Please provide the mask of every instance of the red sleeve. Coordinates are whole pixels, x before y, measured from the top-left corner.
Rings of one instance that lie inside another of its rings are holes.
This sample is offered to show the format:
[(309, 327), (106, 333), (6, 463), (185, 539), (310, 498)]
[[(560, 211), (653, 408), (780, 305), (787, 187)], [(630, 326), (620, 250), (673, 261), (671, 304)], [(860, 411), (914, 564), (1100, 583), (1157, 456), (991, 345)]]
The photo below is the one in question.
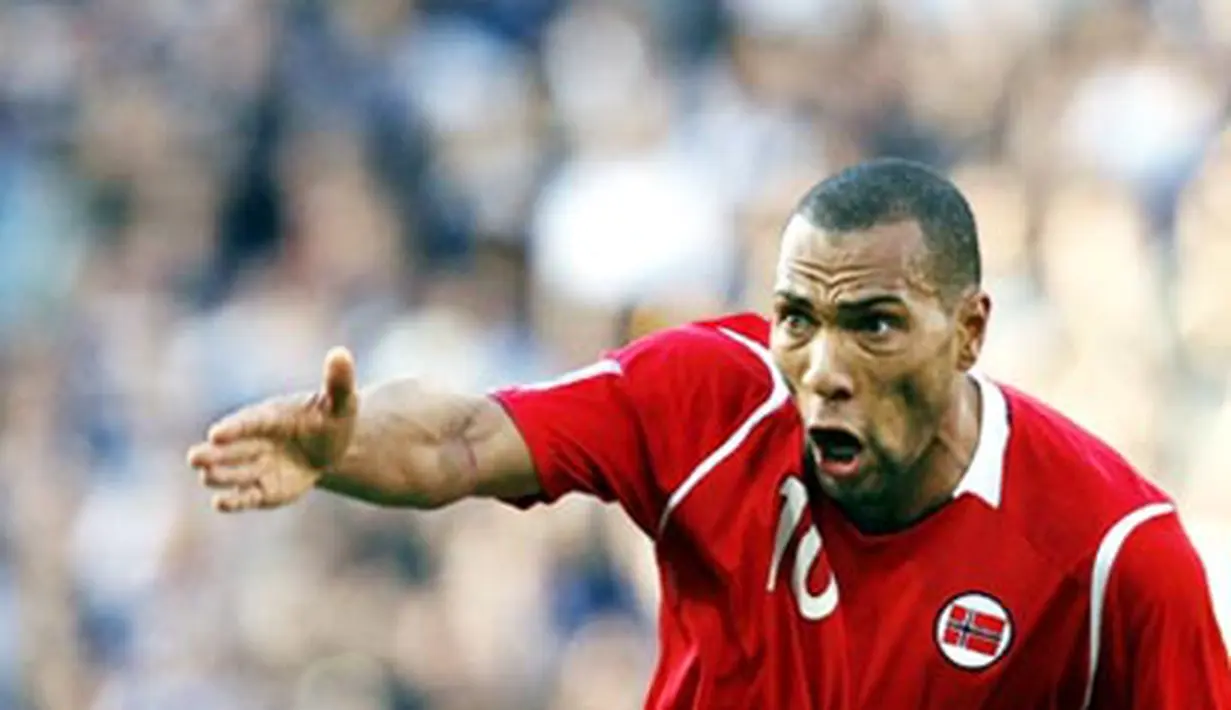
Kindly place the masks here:
[(1103, 646), (1091, 706), (1103, 710), (1231, 710), (1231, 671), (1228, 654), (1213, 612), (1211, 597), (1202, 563), (1175, 514), (1145, 523), (1128, 537), (1114, 564), (1108, 585), (1102, 635)]
[(661, 503), (653, 477), (640, 417), (628, 387), (626, 367), (628, 358), (615, 355), (542, 385), (508, 388), (492, 395), (508, 412), (529, 448), (542, 491), (537, 498), (513, 502), (521, 507), (553, 501), (570, 492), (589, 494), (609, 502), (617, 499), (644, 529)]
[(555, 500), (572, 491), (619, 503), (642, 529), (653, 535), (670, 493), (704, 457), (721, 443), (772, 389), (772, 379), (756, 354), (714, 328), (693, 325), (663, 331), (640, 340), (587, 367), (546, 384), (505, 389), (492, 395), (509, 413), (531, 452), (542, 491), (536, 499), (511, 502), (522, 507)]

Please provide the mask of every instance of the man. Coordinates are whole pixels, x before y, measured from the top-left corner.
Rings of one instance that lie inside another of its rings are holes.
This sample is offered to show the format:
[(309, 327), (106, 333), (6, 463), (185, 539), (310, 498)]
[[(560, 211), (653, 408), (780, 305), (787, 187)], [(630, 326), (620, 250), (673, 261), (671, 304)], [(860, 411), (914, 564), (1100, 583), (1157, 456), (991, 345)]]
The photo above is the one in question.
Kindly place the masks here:
[(845, 628), (840, 619), (838, 592), (807, 498), (799, 423), (787, 386), (761, 343), (764, 322), (754, 316), (671, 330), (646, 338), (556, 382), (504, 391), (491, 398), (440, 394), (412, 380), (390, 382), (357, 394), (351, 357), (339, 349), (327, 355), (321, 393), (277, 399), (244, 409), (216, 424), (188, 456), (206, 485), (222, 489), (213, 502), (223, 512), (273, 507), (291, 502), (315, 486), (384, 505), (431, 509), (471, 496), (499, 497), (522, 507), (577, 491), (617, 501), (656, 544), (662, 590), (659, 663), (645, 705), (654, 710), (844, 710), (850, 707)]
[(650, 707), (807, 707), (784, 686), (806, 687), (811, 697), (841, 702), (841, 663), (848, 662), (854, 708), (1231, 708), (1231, 671), (1213, 616), (1203, 571), (1167, 499), (1111, 450), (1045, 405), (972, 373), (989, 322), (990, 300), (980, 287), (978, 243), (966, 200), (949, 182), (917, 164), (886, 159), (857, 166), (823, 181), (804, 197), (783, 235), (772, 321), (745, 315), (663, 332), (550, 386), (506, 390), (491, 400), (421, 394), (414, 383), (390, 383), (356, 399), (348, 356), (331, 353), (322, 397), (264, 403), (224, 419), (190, 455), (225, 510), (282, 505), (315, 485), (381, 502), (431, 506), (476, 494), (530, 502), (578, 490), (617, 500), (656, 541), (663, 581), (662, 661), (649, 698)]

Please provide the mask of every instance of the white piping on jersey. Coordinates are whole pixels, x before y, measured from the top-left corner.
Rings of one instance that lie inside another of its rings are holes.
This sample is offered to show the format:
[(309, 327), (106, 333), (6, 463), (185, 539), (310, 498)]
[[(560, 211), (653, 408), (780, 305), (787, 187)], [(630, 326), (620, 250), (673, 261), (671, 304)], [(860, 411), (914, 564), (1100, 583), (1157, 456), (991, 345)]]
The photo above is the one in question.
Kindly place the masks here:
[(622, 376), (623, 372), (621, 365), (617, 361), (610, 359), (602, 359), (548, 381), (525, 385), (517, 388), (526, 391), (537, 391), (551, 389), (565, 386), (596, 377), (606, 375)]
[(1090, 599), (1089, 650), (1088, 677), (1084, 701), (1081, 707), (1085, 710), (1090, 707), (1098, 666), (1101, 639), (1102, 617), (1109, 579), (1117, 556), (1128, 536), (1142, 524), (1154, 518), (1175, 512), (1174, 504), (1162, 502), (1146, 505), (1124, 516), (1105, 533), (1097, 551), (1093, 565)]
[(1007, 401), (1000, 387), (980, 373), (972, 371), (971, 375), (981, 391), (982, 407), (979, 438), (969, 466), (953, 493), (954, 500), (966, 492), (977, 496), (994, 509), (998, 508), (1001, 502), (1004, 473), (1004, 460), (1010, 433), (1010, 426)]
[(661, 515), (658, 526), (659, 536), (664, 530), (670, 515), (696, 486), (716, 467), (738, 449), (750, 434), (754, 427), (787, 402), (790, 396), (790, 391), (785, 380), (774, 364), (772, 357), (768, 350), (758, 343), (734, 331), (719, 327), (720, 332), (749, 349), (765, 366), (773, 382), (773, 388), (767, 399), (716, 449), (712, 452), (689, 474), (681, 485), (671, 494)]

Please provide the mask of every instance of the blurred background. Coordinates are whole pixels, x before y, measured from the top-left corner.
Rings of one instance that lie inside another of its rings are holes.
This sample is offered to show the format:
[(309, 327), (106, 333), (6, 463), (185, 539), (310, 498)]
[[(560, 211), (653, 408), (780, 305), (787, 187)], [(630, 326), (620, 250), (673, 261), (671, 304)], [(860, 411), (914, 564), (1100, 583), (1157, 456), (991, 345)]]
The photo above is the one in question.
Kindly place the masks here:
[(638, 334), (695, 317), (766, 305), (777, 234), (798, 195), (819, 177), (869, 155), (911, 156), (952, 172), (975, 204), (996, 311), (984, 370), (1053, 402), (1119, 447), (1178, 498), (1208, 567), (1224, 622), (1231, 622), (1231, 140), (1228, 127), (1231, 2), (1227, 0), (325, 0), (0, 0), (0, 707), (27, 710), (607, 710), (638, 708), (653, 659), (656, 582), (648, 547), (618, 513), (578, 499), (524, 514), (487, 502), (430, 514), (383, 511), (320, 495), (288, 511), (228, 518), (214, 514), (181, 457), (211, 419), (252, 398), (316, 384), (322, 354), (336, 342), (354, 346), (364, 381), (405, 374), (472, 391), (556, 374)]

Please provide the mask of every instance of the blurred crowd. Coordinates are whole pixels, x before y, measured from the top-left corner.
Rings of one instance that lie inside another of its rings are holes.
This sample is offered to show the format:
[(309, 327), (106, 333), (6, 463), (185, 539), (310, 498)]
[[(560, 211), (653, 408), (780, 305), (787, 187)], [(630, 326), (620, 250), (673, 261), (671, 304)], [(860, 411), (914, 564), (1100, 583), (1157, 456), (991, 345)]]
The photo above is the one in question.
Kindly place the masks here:
[(229, 518), (213, 513), (181, 456), (212, 418), (255, 397), (315, 385), (324, 350), (340, 342), (354, 347), (364, 381), (409, 374), (470, 392), (550, 376), (651, 329), (733, 309), (765, 309), (778, 232), (798, 195), (817, 178), (863, 157), (897, 154), (950, 170), (975, 204), (995, 310), (983, 370), (1052, 402), (1109, 440), (1178, 498), (1206, 562), (1225, 622), (1231, 610), (1231, 137), (1226, 76), (1231, 76), (1231, 3), (1224, 0), (1, 0), (0, 13), (0, 707), (27, 710), (612, 710), (638, 707), (654, 657), (655, 572), (648, 547), (616, 511), (577, 499), (526, 514), (489, 502), (427, 514), (379, 510), (318, 494), (294, 509)]

